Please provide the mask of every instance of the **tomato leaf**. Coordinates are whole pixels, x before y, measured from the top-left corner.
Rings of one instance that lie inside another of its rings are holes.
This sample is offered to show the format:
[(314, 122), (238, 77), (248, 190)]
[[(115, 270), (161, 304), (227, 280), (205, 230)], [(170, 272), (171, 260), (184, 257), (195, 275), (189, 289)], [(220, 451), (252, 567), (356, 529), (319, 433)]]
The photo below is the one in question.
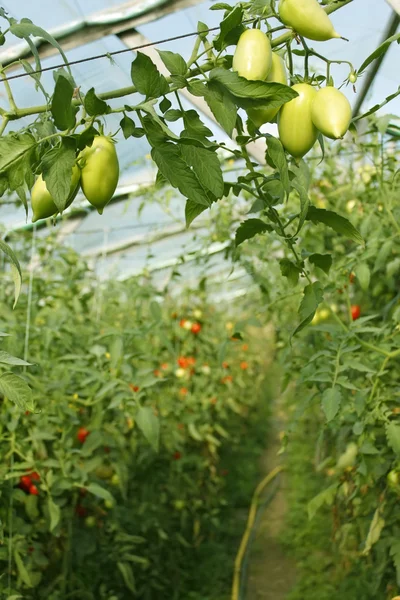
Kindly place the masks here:
[(294, 287), (297, 285), (301, 271), (297, 266), (288, 259), (285, 258), (280, 261), (280, 267), (282, 275), (287, 278), (290, 284)]
[(361, 74), (372, 62), (378, 58), (383, 54), (386, 53), (389, 47), (392, 43), (400, 40), (400, 32), (390, 37), (382, 43), (379, 47), (375, 49), (373, 53), (368, 56), (364, 61), (358, 70), (357, 75)]
[(128, 589), (134, 594), (136, 594), (136, 590), (134, 577), (131, 566), (129, 564), (121, 562), (117, 562), (117, 566), (122, 575), (125, 584)]
[(321, 269), (327, 274), (329, 274), (330, 269), (332, 265), (332, 256), (328, 254), (323, 255), (321, 254), (316, 253), (309, 256), (309, 262), (317, 267)]
[(93, 86), (86, 94), (84, 100), (84, 105), (87, 112), (90, 116), (104, 115), (110, 113), (111, 109), (109, 105), (104, 101), (96, 96)]
[(332, 505), (333, 502), (336, 495), (337, 488), (337, 484), (333, 484), (333, 485), (322, 491), (309, 502), (307, 507), (309, 520), (313, 519), (318, 510), (325, 504)]
[(364, 556), (368, 555), (371, 550), (373, 545), (379, 541), (382, 532), (385, 525), (385, 521), (381, 515), (382, 506), (377, 508), (372, 519), (368, 533), (365, 543), (365, 547), (362, 553), (363, 557)]
[(290, 191), (290, 182), (289, 178), (288, 165), (284, 149), (280, 140), (275, 137), (271, 135), (267, 135), (267, 153), (272, 162), (275, 166), (279, 173), (282, 184), (286, 194), (288, 195)]
[(253, 238), (255, 235), (267, 232), (272, 230), (271, 226), (266, 223), (260, 219), (248, 219), (242, 223), (236, 231), (235, 242), (236, 247), (238, 246), (246, 240)]
[(61, 513), (60, 508), (53, 500), (50, 495), (49, 497), (48, 495), (48, 507), (50, 519), (50, 530), (51, 532), (55, 529), (58, 524), (60, 520)]
[(16, 404), (21, 410), (27, 410), (34, 411), (34, 405), (32, 399), (32, 390), (24, 379), (11, 372), (6, 372), (0, 376), (0, 393)]
[(99, 485), (95, 483), (91, 483), (93, 484), (90, 484), (86, 487), (87, 491), (100, 498), (106, 500), (113, 502), (114, 502), (114, 499), (111, 493), (106, 489)]
[(208, 207), (198, 204), (188, 199), (185, 206), (185, 215), (186, 227), (188, 228), (195, 218), (205, 211)]
[(213, 44), (216, 50), (220, 51), (224, 49), (229, 45), (237, 43), (237, 41), (245, 28), (242, 26), (243, 8), (239, 5), (234, 8), (230, 7), (230, 12), (222, 21), (220, 25), (220, 33), (214, 40)]
[(322, 396), (322, 408), (328, 422), (332, 421), (336, 416), (340, 408), (341, 403), (342, 399), (342, 395), (340, 391), (337, 387), (336, 387), (325, 390)]
[(322, 301), (323, 297), (323, 289), (320, 282), (317, 281), (304, 287), (304, 294), (299, 309), (299, 313), (301, 320), (300, 324), (293, 333), (292, 336), (293, 337), (308, 325), (312, 320), (319, 305)]
[(31, 579), (28, 570), (27, 570), (23, 561), (18, 551), (15, 548), (14, 553), (14, 558), (18, 573), (23, 583), (28, 587), (33, 587)]
[(51, 105), (51, 111), (56, 127), (60, 130), (66, 130), (72, 128), (75, 124), (75, 118), (77, 107), (72, 106), (72, 101), (74, 89), (68, 78), (60, 71), (57, 78)]
[(232, 136), (232, 132), (235, 126), (237, 113), (237, 108), (230, 95), (226, 89), (215, 81), (209, 81), (205, 89), (204, 98), (215, 118), (217, 122), (229, 136)]
[(368, 265), (365, 263), (359, 263), (361, 264), (357, 265), (354, 271), (357, 279), (358, 280), (363, 291), (367, 291), (368, 287), (369, 287), (371, 274)]
[(131, 79), (136, 88), (139, 93), (144, 95), (148, 98), (157, 98), (169, 92), (169, 86), (164, 76), (160, 74), (156, 66), (153, 62), (150, 57), (138, 51), (136, 58), (132, 63), (131, 68)]
[(29, 366), (32, 364), (18, 358), (11, 355), (5, 351), (0, 351), (0, 363), (16, 366)]
[(315, 223), (321, 223), (328, 226), (338, 233), (345, 236), (359, 244), (364, 244), (364, 240), (358, 230), (345, 218), (330, 210), (320, 209), (313, 206), (310, 206), (307, 213), (306, 219)]
[(182, 157), (185, 161), (193, 170), (202, 186), (209, 190), (218, 200), (223, 196), (224, 188), (223, 176), (219, 159), (216, 153), (210, 150), (190, 145), (181, 146)]
[(15, 307), (17, 303), (19, 296), (21, 288), (22, 282), (22, 278), (20, 265), (18, 259), (13, 251), (7, 243), (0, 239), (0, 250), (10, 259), (11, 263), (12, 275), (14, 283), (14, 303), (13, 307)]
[(75, 163), (75, 140), (70, 137), (63, 137), (60, 147), (51, 149), (43, 158), (43, 177), (47, 188), (53, 199), (56, 206), (60, 213), (64, 211), (71, 189), (72, 170)]
[(400, 586), (400, 540), (393, 538), (390, 548), (390, 556), (392, 557), (394, 565), (396, 569), (396, 575), (397, 585)]
[(387, 440), (389, 445), (396, 454), (400, 456), (400, 425), (394, 422), (390, 422), (386, 427), (386, 434)]
[(136, 421), (138, 426), (156, 453), (159, 449), (160, 424), (159, 420), (154, 413), (153, 409), (149, 407), (139, 407), (138, 411), (136, 415)]
[(168, 70), (172, 75), (178, 75), (185, 76), (188, 70), (188, 67), (186, 62), (181, 55), (169, 51), (165, 51), (157, 50), (164, 64)]

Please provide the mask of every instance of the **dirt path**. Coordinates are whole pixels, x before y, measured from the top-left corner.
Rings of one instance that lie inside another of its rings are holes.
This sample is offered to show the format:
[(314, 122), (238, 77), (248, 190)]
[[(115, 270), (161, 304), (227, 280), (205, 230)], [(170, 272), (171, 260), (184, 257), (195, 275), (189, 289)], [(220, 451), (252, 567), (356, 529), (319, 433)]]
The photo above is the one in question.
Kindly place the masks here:
[[(251, 547), (247, 579), (246, 600), (284, 600), (286, 596), (293, 586), (295, 581), (295, 563), (286, 556), (279, 542), (279, 535), (284, 525), (287, 508), (286, 499), (286, 482), (284, 473), (282, 473), (279, 488), (275, 496), (265, 509), (258, 524), (254, 540)], [(268, 437), (268, 447), (261, 459), (262, 463), (262, 471), (267, 474), (280, 463), (280, 459), (277, 455), (280, 446), (279, 437), (283, 415), (279, 415), (279, 406), (276, 406), (274, 412), (275, 416), (271, 423), (271, 430)]]

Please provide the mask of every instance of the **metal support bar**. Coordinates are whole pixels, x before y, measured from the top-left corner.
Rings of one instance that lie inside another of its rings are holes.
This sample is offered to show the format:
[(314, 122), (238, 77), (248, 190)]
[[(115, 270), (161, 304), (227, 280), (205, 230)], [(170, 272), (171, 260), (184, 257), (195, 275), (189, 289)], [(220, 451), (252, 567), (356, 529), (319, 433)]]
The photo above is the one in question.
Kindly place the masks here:
[[(368, 93), (375, 78), (381, 67), (387, 52), (387, 49), (383, 54), (373, 62), (371, 67), (368, 71), (362, 88), (359, 94), (353, 110), (353, 117), (357, 116)], [(380, 43), (381, 44), (387, 39), (395, 34), (398, 28), (400, 21), (400, 15), (393, 11), (393, 13), (388, 23)]]

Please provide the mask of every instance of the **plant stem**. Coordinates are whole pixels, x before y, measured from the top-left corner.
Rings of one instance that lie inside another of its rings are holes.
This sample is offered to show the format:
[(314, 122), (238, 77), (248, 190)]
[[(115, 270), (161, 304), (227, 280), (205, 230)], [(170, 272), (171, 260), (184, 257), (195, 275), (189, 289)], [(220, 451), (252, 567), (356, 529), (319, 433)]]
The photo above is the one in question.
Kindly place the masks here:
[(3, 135), (4, 132), (9, 122), (9, 118), (6, 116), (4, 116), (1, 123), (0, 128), (0, 136)]

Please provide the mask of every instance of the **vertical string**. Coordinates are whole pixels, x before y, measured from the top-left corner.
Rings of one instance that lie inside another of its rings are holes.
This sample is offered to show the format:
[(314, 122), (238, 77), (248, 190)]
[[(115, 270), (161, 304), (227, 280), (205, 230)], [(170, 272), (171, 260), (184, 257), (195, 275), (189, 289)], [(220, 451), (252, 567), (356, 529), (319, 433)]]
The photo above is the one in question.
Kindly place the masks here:
[[(11, 583), (12, 561), (12, 548), (13, 526), (13, 494), (14, 490), (13, 485), (13, 478), (10, 478), (10, 491), (9, 514), (9, 529), (8, 552), (8, 596), (12, 595), (11, 594)], [(11, 461), (11, 474), (14, 470), (14, 449), (12, 446)]]
[[(101, 270), (105, 268), (109, 233), (109, 229), (103, 228), (103, 246), (101, 256), (101, 260), (100, 264)], [(103, 298), (103, 284), (98, 275), (98, 294), (96, 312), (96, 320), (98, 321), (100, 320)]]
[[(31, 251), (30, 270), (28, 288), (28, 296), (27, 311), (25, 333), (24, 355), (24, 359), (26, 362), (28, 358), (29, 348), (30, 330), (31, 316), (32, 296), (33, 282), (33, 278), (35, 266), (34, 262), (35, 258), (36, 236), (36, 224), (33, 227), (32, 238)], [(23, 370), (26, 371), (26, 365)]]

